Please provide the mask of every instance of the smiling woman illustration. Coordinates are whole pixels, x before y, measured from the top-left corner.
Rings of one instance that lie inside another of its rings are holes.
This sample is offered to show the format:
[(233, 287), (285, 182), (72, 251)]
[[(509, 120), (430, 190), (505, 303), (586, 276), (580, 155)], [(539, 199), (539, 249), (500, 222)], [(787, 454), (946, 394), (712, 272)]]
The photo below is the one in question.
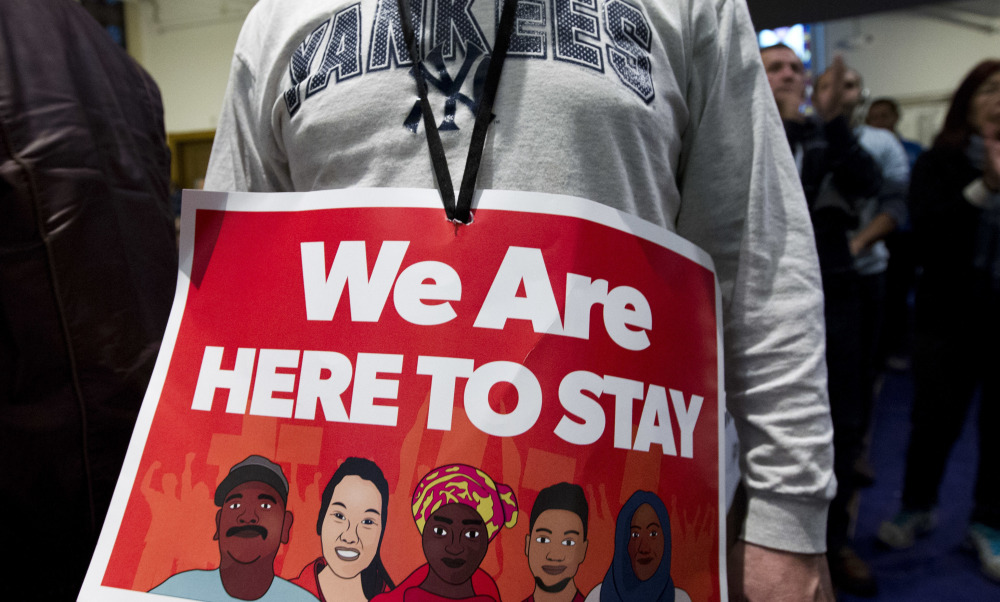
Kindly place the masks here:
[(293, 583), (310, 591), (322, 601), (366, 602), (382, 592), (389, 590), (394, 586), (380, 558), (380, 547), (386, 524), (389, 488), (381, 469), (371, 460), (353, 457), (344, 461), (331, 478), (323, 493), (320, 513), (317, 522), (317, 532), (320, 536), (323, 555), (305, 567)]
[(517, 504), (513, 491), (505, 485), (497, 483), (481, 470), (463, 464), (454, 464), (436, 468), (421, 479), (413, 495), (412, 511), (416, 525), (422, 536), (422, 547), (427, 563), (415, 571), (395, 590), (376, 598), (375, 602), (420, 601), (432, 602), (462, 600), (476, 602), (499, 602), (500, 596), (493, 579), (479, 568), (490, 543), (503, 527), (513, 527), (517, 518)]
[(597, 585), (586, 598), (586, 602), (691, 602), (688, 594), (680, 589), (675, 589), (670, 573), (671, 555), (671, 536), (669, 515), (663, 503), (655, 494), (645, 491), (636, 491), (628, 500), (619, 513), (616, 524), (612, 563), (602, 583)]

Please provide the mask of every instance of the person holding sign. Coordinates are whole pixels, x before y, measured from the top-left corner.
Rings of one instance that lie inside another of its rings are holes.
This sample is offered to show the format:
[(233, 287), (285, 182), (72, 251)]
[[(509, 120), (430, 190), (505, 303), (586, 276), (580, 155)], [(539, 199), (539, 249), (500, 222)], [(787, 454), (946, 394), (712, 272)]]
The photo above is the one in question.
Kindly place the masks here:
[(380, 593), (391, 590), (394, 586), (382, 562), (380, 552), (387, 521), (389, 486), (380, 468), (372, 461), (364, 458), (350, 457), (341, 464), (331, 478), (324, 491), (316, 530), (321, 539), (323, 555), (305, 567), (293, 583), (307, 590), (323, 602), (336, 600), (342, 602), (366, 602)]
[(618, 515), (615, 532), (615, 554), (604, 580), (594, 588), (586, 598), (587, 602), (692, 602), (685, 590), (675, 588), (670, 572), (671, 544), (669, 515), (662, 501), (653, 492), (637, 491), (628, 500)]
[(489, 546), (502, 527), (513, 527), (517, 519), (517, 502), (512, 490), (505, 485), (497, 483), (482, 471), (468, 465), (452, 464), (432, 470), (419, 482), (413, 495), (412, 510), (416, 525), (422, 536), (422, 545), (427, 564), (417, 569), (393, 591), (376, 597), (374, 602), (441, 602), (451, 600), (467, 600), (471, 602), (500, 602), (500, 594), (493, 579), (479, 568)]
[[(836, 487), (832, 472), (832, 431), (827, 400), (821, 287), (814, 240), (799, 180), (757, 52), (756, 39), (745, 0), (567, 2), (562, 0), (450, 3), (443, 0), (261, 1), (251, 10), (238, 42), (206, 179), (206, 190), (272, 192), (360, 188), (439, 189), (447, 218), (468, 224), (476, 189), (574, 196), (603, 204), (681, 236), (710, 255), (721, 290), (726, 400), (740, 437), (742, 479), (748, 502), (731, 557), (730, 590), (735, 597), (833, 600), (824, 556), (826, 513)], [(448, 164), (466, 170), (457, 203)]]
[(279, 466), (262, 456), (252, 455), (234, 466), (216, 490), (214, 501), (220, 508), (216, 515), (216, 532), (213, 538), (219, 542), (220, 566), (214, 570), (189, 570), (174, 575), (149, 592), (158, 594), (214, 602), (226, 602), (234, 600), (257, 600), (265, 602), (315, 602), (316, 598), (305, 590), (275, 575), (273, 563), (281, 544), (287, 543), (294, 516), (286, 510), (288, 482)]

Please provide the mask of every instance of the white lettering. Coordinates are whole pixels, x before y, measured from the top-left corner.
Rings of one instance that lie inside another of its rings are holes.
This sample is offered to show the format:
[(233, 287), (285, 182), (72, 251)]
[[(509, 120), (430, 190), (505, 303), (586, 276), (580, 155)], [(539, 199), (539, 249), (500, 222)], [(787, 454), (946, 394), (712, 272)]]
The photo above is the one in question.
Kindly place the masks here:
[(650, 451), (650, 446), (655, 443), (660, 445), (664, 455), (677, 456), (666, 392), (663, 386), (650, 385), (646, 395), (633, 449), (639, 451)]
[(604, 280), (591, 281), (588, 277), (571, 273), (567, 274), (564, 335), (587, 340), (590, 336), (591, 310), (594, 304), (604, 304), (608, 295), (608, 282)]
[[(348, 416), (341, 396), (351, 383), (353, 368), (349, 359), (341, 353), (321, 351), (303, 351), (298, 393), (295, 408), (295, 419), (314, 420), (318, 400), (326, 420), (332, 422), (349, 422)], [(324, 377), (324, 371), (328, 372), (329, 376)]]
[[(474, 324), (475, 327), (503, 330), (508, 319), (530, 320), (535, 333), (562, 334), (560, 316), (541, 251), (537, 249), (509, 247)], [(517, 293), (523, 282), (525, 297), (518, 297)]]
[(633, 406), (635, 400), (643, 398), (644, 387), (642, 382), (605, 375), (604, 382), (605, 393), (615, 396), (614, 448), (632, 449)]
[[(461, 282), (456, 271), (445, 263), (427, 261), (414, 264), (405, 269), (398, 277), (393, 292), (393, 302), (398, 313), (404, 320), (417, 325), (436, 325), (443, 324), (455, 318), (457, 314), (448, 301), (458, 301), (461, 297)], [(426, 304), (424, 300), (446, 301), (438, 304)]]
[(418, 357), (417, 374), (432, 376), (429, 403), (427, 429), (432, 430), (440, 430), (447, 431), (451, 430), (455, 395), (456, 382), (457, 378), (469, 378), (474, 372), (474, 361), (470, 359), (463, 359), (440, 357), (428, 357), (422, 356)]
[[(604, 382), (602, 377), (588, 371), (576, 371), (567, 375), (560, 384), (558, 393), (560, 402), (565, 410), (583, 421), (582, 424), (573, 420), (568, 416), (563, 416), (554, 431), (556, 435), (567, 442), (579, 445), (588, 445), (596, 442), (603, 434), (606, 424), (606, 418), (604, 410), (597, 399), (602, 395)], [(592, 397), (583, 394), (584, 392), (591, 393)]]
[[(642, 294), (636, 288), (621, 286), (612, 290), (608, 295), (603, 314), (605, 326), (612, 339), (620, 346), (626, 349), (637, 351), (649, 347), (650, 342), (645, 330), (652, 329), (652, 316), (648, 302)], [(636, 326), (641, 330), (632, 330), (628, 326)]]
[(278, 368), (298, 368), (300, 352), (288, 350), (261, 349), (257, 361), (256, 377), (250, 407), (250, 415), (290, 418), (293, 412), (293, 400), (289, 398), (275, 398), (273, 394), (277, 392), (290, 393), (294, 391), (295, 381), (295, 374), (277, 373)]
[(307, 321), (328, 321), (333, 319), (345, 286), (347, 287), (352, 321), (361, 322), (378, 322), (409, 244), (407, 241), (383, 241), (369, 280), (365, 241), (341, 241), (328, 274), (325, 269), (325, 248), (323, 242), (301, 242), (301, 254)]
[(220, 347), (206, 346), (191, 407), (195, 410), (210, 411), (216, 389), (229, 389), (226, 412), (240, 414), (245, 412), (250, 390), (256, 354), (256, 348), (238, 348), (235, 366), (232, 370), (223, 370), (221, 366), (224, 348)]
[(693, 432), (703, 404), (704, 398), (697, 395), (692, 395), (690, 405), (685, 404), (683, 392), (671, 389), (670, 394), (681, 435), (681, 457), (688, 458), (693, 458)]
[[(474, 426), (486, 434), (501, 437), (510, 437), (522, 434), (531, 428), (540, 416), (542, 405), (542, 395), (541, 388), (535, 376), (526, 367), (512, 362), (499, 361), (486, 364), (475, 370), (467, 382), (464, 397), (466, 414)], [(489, 394), (493, 386), (502, 382), (509, 383), (514, 386), (518, 396), (516, 408), (506, 414), (497, 413), (490, 407)]]
[(398, 408), (393, 406), (375, 405), (373, 400), (378, 399), (393, 400), (397, 398), (399, 384), (398, 380), (381, 379), (377, 376), (382, 373), (391, 374), (398, 374), (402, 371), (403, 355), (359, 353), (356, 359), (355, 374), (350, 413), (351, 423), (390, 426), (396, 426)]

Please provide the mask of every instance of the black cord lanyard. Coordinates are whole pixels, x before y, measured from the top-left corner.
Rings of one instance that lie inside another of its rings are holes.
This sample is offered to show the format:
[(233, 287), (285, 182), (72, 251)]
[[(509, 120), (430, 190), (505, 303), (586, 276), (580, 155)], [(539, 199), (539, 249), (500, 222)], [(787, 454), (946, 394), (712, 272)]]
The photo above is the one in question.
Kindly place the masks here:
[(405, 39), (413, 65), (424, 125), (436, 179), (448, 220), (467, 225), (472, 222), (471, 205), (484, 147), (486, 135), (492, 116), (492, 110), (504, 61), (506, 57), (516, 15), (517, 0), (504, 0), (500, 23), (497, 30), (483, 91), (477, 110), (472, 137), (457, 204), (445, 153), (427, 94), (427, 88), (422, 69), (422, 60), (417, 48), (408, 0), (397, 0)]

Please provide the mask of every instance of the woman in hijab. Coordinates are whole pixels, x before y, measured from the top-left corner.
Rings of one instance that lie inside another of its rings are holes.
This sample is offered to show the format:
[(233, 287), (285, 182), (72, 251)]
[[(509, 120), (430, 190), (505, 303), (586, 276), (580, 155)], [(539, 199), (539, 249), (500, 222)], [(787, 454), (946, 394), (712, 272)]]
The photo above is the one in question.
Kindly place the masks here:
[(675, 589), (670, 573), (671, 541), (669, 515), (662, 501), (653, 492), (637, 491), (629, 499), (618, 514), (614, 538), (615, 547), (612, 563), (602, 583), (595, 587), (586, 598), (586, 602), (690, 602), (690, 598), (683, 590)]
[(422, 537), (422, 547), (427, 563), (416, 570), (393, 591), (376, 597), (375, 602), (414, 602), (447, 602), (458, 600), (473, 602), (500, 602), (500, 596), (494, 580), (479, 567), (486, 554), (489, 544), (503, 527), (513, 527), (517, 518), (517, 501), (510, 487), (496, 482), (480, 469), (461, 464), (452, 464), (433, 469), (418, 484), (412, 498), (412, 514)]

